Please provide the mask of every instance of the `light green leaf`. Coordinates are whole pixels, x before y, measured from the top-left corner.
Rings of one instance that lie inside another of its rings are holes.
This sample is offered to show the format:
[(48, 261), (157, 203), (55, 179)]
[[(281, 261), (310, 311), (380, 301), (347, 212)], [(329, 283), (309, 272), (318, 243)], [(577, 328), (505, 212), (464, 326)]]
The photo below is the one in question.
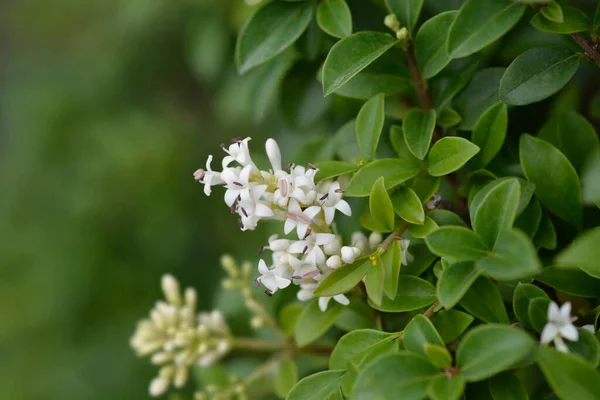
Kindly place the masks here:
[(478, 71), (465, 89), (456, 96), (453, 103), (457, 111), (463, 116), (463, 122), (459, 125), (458, 129), (463, 130), (473, 130), (484, 112), (500, 101), (499, 92), (500, 82), (506, 68), (494, 67), (483, 69)]
[(286, 335), (291, 336), (293, 335), (297, 321), (300, 315), (304, 309), (303, 305), (297, 302), (292, 302), (283, 307), (280, 312), (278, 316), (278, 323), (281, 328), (285, 333)]
[(368, 68), (355, 76), (334, 93), (340, 96), (363, 100), (367, 100), (379, 93), (383, 93), (386, 96), (393, 96), (401, 94), (410, 93), (414, 91), (410, 79), (406, 77), (383, 73), (376, 73), (368, 72)]
[(461, 373), (450, 378), (443, 376), (439, 376), (430, 381), (427, 389), (427, 393), (431, 400), (459, 400), (462, 396), (465, 389), (466, 382), (464, 377)]
[(547, 47), (534, 48), (525, 52), (515, 59), (507, 69), (502, 78), (499, 91), (501, 100), (510, 105), (526, 105), (540, 101), (554, 94), (567, 84), (576, 71), (579, 65), (579, 57), (568, 48), (560, 46), (551, 46)]
[(448, 210), (440, 209), (435, 209), (427, 212), (427, 216), (434, 220), (439, 226), (445, 226), (450, 225), (461, 226), (466, 227), (466, 224), (462, 218), (456, 214)]
[(318, 304), (318, 299), (315, 299), (308, 304), (300, 315), (295, 328), (294, 337), (297, 344), (301, 347), (306, 345), (312, 342), (321, 336), (332, 326), (343, 311), (344, 307), (336, 302), (331, 302), (325, 312), (321, 311)]
[(514, 291), (513, 300), (513, 308), (515, 315), (517, 318), (525, 328), (532, 329), (533, 326), (529, 318), (529, 306), (532, 300), (538, 298), (548, 298), (548, 295), (540, 288), (531, 284), (527, 284), (519, 283)]
[(470, 288), (460, 301), (460, 305), (468, 312), (474, 316), (485, 322), (492, 323), (496, 322), (505, 323), (509, 322), (508, 316), (500, 292), (494, 283), (488, 278), (484, 276), (480, 276), (471, 286)]
[(369, 195), (373, 185), (378, 178), (384, 177), (385, 188), (388, 190), (416, 176), (420, 171), (420, 167), (408, 161), (399, 159), (389, 158), (391, 159), (384, 159), (376, 160), (359, 169), (350, 181), (346, 189), (345, 196), (350, 197), (363, 197)]
[(298, 369), (293, 358), (287, 358), (282, 361), (274, 372), (273, 383), (273, 388), (276, 395), (281, 398), (285, 398), (290, 391), (296, 384), (298, 381)]
[(382, 264), (378, 262), (377, 264), (372, 266), (368, 271), (365, 277), (365, 287), (369, 300), (374, 304), (381, 306), (383, 298), (384, 284), (385, 275), (384, 272), (384, 268)]
[(417, 224), (423, 224), (425, 217), (423, 206), (417, 194), (410, 188), (403, 186), (392, 193), (391, 198), (394, 210), (402, 219), (410, 223)]
[(433, 177), (427, 174), (421, 174), (415, 178), (412, 184), (412, 188), (415, 192), (423, 204), (429, 201), (438, 191), (442, 182), (442, 178), (438, 177)]
[(289, 393), (285, 400), (324, 400), (329, 396), (339, 391), (341, 377), (347, 371), (343, 370), (330, 370), (316, 373), (308, 376), (299, 381)]
[(320, 2), (317, 9), (317, 22), (319, 26), (325, 33), (338, 38), (342, 38), (352, 34), (352, 18), (350, 10), (345, 0), (325, 0), (327, 1)]
[(434, 16), (425, 22), (419, 30), (415, 38), (414, 45), (415, 56), (420, 70), (424, 79), (430, 79), (439, 73), (451, 60), (450, 56), (447, 49), (447, 38), (450, 27), (459, 12), (455, 11), (448, 11)]
[(385, 0), (388, 10), (393, 13), (396, 14), (402, 26), (406, 26), (409, 32), (411, 34), (418, 21), (419, 17), (424, 1), (425, 0)]
[(373, 318), (372, 311), (368, 304), (360, 299), (352, 297), (349, 305), (344, 307), (344, 311), (336, 321), (335, 326), (341, 330), (347, 332), (363, 329), (371, 329), (375, 327), (375, 322)]
[(562, 399), (595, 400), (600, 398), (600, 371), (596, 370), (593, 366), (577, 356), (559, 352), (553, 349), (547, 348), (539, 348), (536, 354), (538, 363), (547, 381), (556, 394)]
[(579, 180), (576, 171), (565, 156), (565, 155), (549, 143), (526, 134), (521, 136), (520, 145), (520, 162), (526, 177), (536, 185), (535, 192), (536, 196), (548, 209), (561, 218), (577, 227), (581, 227), (582, 219), (582, 204)]
[(442, 310), (436, 315), (432, 321), (437, 330), (445, 343), (449, 343), (457, 339), (468, 327), (474, 320), (474, 317), (466, 313), (455, 310)]
[(451, 108), (445, 108), (441, 113), (437, 121), (440, 126), (444, 128), (448, 128), (456, 126), (462, 122), (462, 116), (455, 110)]
[(448, 50), (452, 58), (458, 58), (465, 57), (482, 49), (497, 40), (505, 34), (517, 23), (524, 13), (527, 6), (507, 0), (467, 0), (461, 8), (450, 30), (448, 37)]
[(600, 279), (596, 279), (577, 269), (565, 269), (554, 267), (547, 267), (542, 270), (542, 274), (537, 276), (536, 280), (561, 291), (565, 293), (577, 296), (589, 298), (597, 298), (600, 291)]
[(366, 102), (360, 110), (356, 120), (356, 128), (357, 142), (362, 154), (366, 159), (371, 160), (374, 158), (380, 135), (383, 128), (384, 120), (384, 94), (378, 94)]
[(409, 322), (404, 330), (404, 334), (403, 339), (406, 350), (414, 352), (426, 356), (425, 345), (430, 344), (438, 345), (444, 347), (444, 342), (435, 328), (429, 319), (420, 314), (418, 314)]
[(597, 152), (592, 155), (583, 172), (581, 177), (583, 188), (583, 198), (586, 204), (597, 203), (595, 204), (600, 204), (600, 152)]
[(510, 372), (504, 372), (493, 377), (489, 381), (489, 387), (493, 400), (528, 400), (529, 396), (524, 385), (516, 375)]
[(394, 240), (387, 250), (382, 256), (381, 259), (384, 269), (385, 276), (384, 283), (384, 293), (390, 300), (394, 300), (397, 294), (398, 288), (399, 275), (401, 270), (402, 250), (399, 241)]
[(481, 152), (477, 154), (473, 160), (475, 166), (483, 168), (495, 157), (502, 147), (506, 135), (508, 124), (508, 117), (507, 106), (502, 103), (498, 103), (485, 111), (476, 125), (473, 131), (471, 139), (473, 143), (481, 148)]
[(468, 228), (456, 226), (444, 226), (432, 232), (426, 236), (425, 241), (428, 247), (434, 254), (454, 260), (459, 261), (467, 261), (480, 259), (491, 253), (490, 250), (484, 243), (482, 238)]
[(325, 61), (323, 68), (323, 85), (325, 97), (341, 87), (366, 67), (392, 47), (397, 42), (394, 38), (387, 34), (376, 32), (359, 32), (343, 39), (336, 43), (331, 49)]
[(408, 230), (411, 235), (415, 238), (420, 239), (425, 237), (438, 228), (438, 226), (433, 219), (426, 216), (423, 224), (419, 225), (413, 225), (409, 226)]
[(430, 361), (437, 367), (444, 370), (448, 369), (452, 367), (452, 356), (448, 350), (442, 345), (428, 344), (428, 343), (424, 345), (424, 350), (425, 354)]
[(333, 141), (334, 143), (335, 154), (343, 161), (354, 163), (358, 163), (361, 159), (361, 153), (357, 143), (355, 130), (356, 120), (353, 119), (341, 126), (334, 135)]
[(395, 218), (394, 209), (392, 202), (388, 194), (384, 184), (384, 178), (380, 177), (373, 185), (369, 199), (369, 206), (371, 215), (375, 222), (385, 227), (391, 232), (394, 228), (394, 222)]
[(414, 156), (421, 160), (423, 160), (427, 154), (436, 124), (436, 114), (435, 110), (432, 110), (427, 113), (420, 109), (413, 109), (403, 118), (403, 131), (406, 144), (408, 148)]
[(319, 284), (315, 291), (315, 295), (320, 296), (333, 296), (347, 292), (358, 284), (366, 274), (371, 265), (371, 261), (368, 258), (364, 257), (356, 260), (354, 263), (345, 265), (334, 270)]
[(426, 398), (427, 388), (429, 381), (439, 374), (439, 370), (424, 357), (406, 352), (384, 356), (374, 361), (366, 368), (360, 372), (354, 387), (354, 400), (369, 400), (388, 399), (390, 395), (402, 393), (402, 400), (418, 400)]
[(556, 1), (550, 1), (547, 5), (540, 10), (541, 15), (550, 21), (560, 24), (564, 22), (564, 16), (562, 8)]
[(296, 3), (274, 2), (267, 4), (258, 10), (247, 22), (242, 29), (237, 41), (235, 57), (239, 72), (243, 74), (253, 68), (275, 57), (294, 43), (307, 28), (312, 18), (313, 5), (308, 2)]
[(550, 20), (546, 18), (540, 13), (536, 14), (530, 21), (531, 25), (540, 31), (559, 34), (571, 34), (586, 31), (589, 29), (590, 22), (585, 13), (578, 9), (570, 7), (564, 7), (562, 10), (563, 21), (559, 23)]
[(517, 209), (517, 215), (520, 215), (526, 208), (533, 196), (535, 188), (535, 184), (524, 179), (512, 177), (502, 177), (494, 180), (488, 183), (475, 194), (469, 204), (469, 212), (471, 220), (474, 220), (477, 211), (481, 203), (488, 193), (497, 186), (511, 179), (517, 179), (520, 185), (520, 197)]
[(402, 275), (408, 275), (419, 276), (429, 268), (434, 262), (437, 258), (437, 256), (430, 252), (426, 245), (422, 243), (411, 244), (409, 250), (410, 254), (413, 255), (414, 259), (409, 265), (402, 266), (400, 273)]
[(379, 331), (370, 329), (363, 329), (350, 332), (340, 338), (335, 347), (331, 355), (329, 362), (329, 369), (344, 369), (348, 368), (347, 363), (354, 360), (358, 356), (364, 353), (373, 346), (383, 342), (392, 340), (394, 338), (394, 334)]
[(431, 283), (415, 276), (405, 275), (400, 275), (398, 286), (398, 291), (394, 300), (383, 298), (381, 307), (375, 305), (371, 302), (368, 303), (374, 308), (380, 311), (389, 312), (404, 312), (416, 310), (430, 305), (434, 303), (436, 299), (435, 289)]
[(559, 266), (577, 266), (589, 275), (600, 279), (600, 227), (595, 228), (587, 231), (578, 237), (565, 249), (556, 257), (555, 264)]
[(343, 161), (322, 161), (314, 164), (318, 169), (315, 179), (316, 181), (320, 181), (330, 179), (342, 175), (349, 174), (353, 172), (357, 169), (356, 165), (352, 163)]
[(452, 264), (443, 270), (441, 275), (437, 283), (437, 292), (440, 303), (447, 309), (454, 307), (462, 298), (476, 279), (478, 278), (481, 272), (473, 262), (461, 262)]
[(479, 147), (463, 138), (457, 137), (444, 137), (434, 144), (429, 153), (427, 160), (429, 173), (433, 176), (441, 176), (446, 175), (459, 169), (467, 163), (473, 156), (479, 152)]
[(521, 330), (507, 326), (490, 324), (477, 327), (470, 331), (461, 342), (456, 354), (456, 360), (457, 366), (468, 382), (479, 381), (490, 377), (512, 366), (527, 357), (535, 348), (535, 343), (529, 335)]

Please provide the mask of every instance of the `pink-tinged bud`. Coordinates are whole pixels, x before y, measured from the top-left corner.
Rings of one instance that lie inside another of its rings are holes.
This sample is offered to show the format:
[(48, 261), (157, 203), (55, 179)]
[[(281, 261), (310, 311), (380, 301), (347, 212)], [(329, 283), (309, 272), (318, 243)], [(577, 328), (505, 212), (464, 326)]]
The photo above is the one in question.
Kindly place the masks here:
[(267, 155), (274, 171), (278, 171), (282, 170), (281, 165), (281, 155), (279, 147), (274, 139), (269, 138), (266, 142), (265, 146)]
[(280, 192), (283, 197), (286, 197), (288, 193), (288, 182), (284, 179), (280, 179), (279, 182), (279, 188)]
[(318, 269), (314, 269), (308, 271), (303, 274), (303, 277), (307, 279), (310, 278), (314, 277), (320, 274), (320, 272)]
[(205, 175), (205, 170), (203, 169), (199, 169), (195, 171), (193, 176), (196, 182), (201, 182)]

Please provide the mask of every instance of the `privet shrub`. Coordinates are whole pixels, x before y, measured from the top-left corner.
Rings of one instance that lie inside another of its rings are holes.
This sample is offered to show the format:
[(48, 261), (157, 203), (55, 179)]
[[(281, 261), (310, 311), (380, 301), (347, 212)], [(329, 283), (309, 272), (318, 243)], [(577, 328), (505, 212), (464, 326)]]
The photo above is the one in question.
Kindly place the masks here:
[[(598, 133), (585, 115), (598, 119), (600, 5), (583, 2), (543, 0), (520, 1), (502, 0), (433, 1), (413, 0), (364, 0), (347, 3), (343, 0), (261, 1), (241, 29), (234, 49), (241, 94), (257, 121), (276, 114), (302, 138), (302, 127), (318, 125), (331, 133), (325, 139), (305, 145), (308, 164), (282, 156), (276, 140), (266, 140), (267, 160), (254, 150), (261, 145), (243, 136), (222, 147), (226, 154), (193, 174), (209, 196), (223, 197), (242, 230), (250, 231), (268, 219), (273, 233), (257, 258), (238, 265), (231, 256), (223, 256), (225, 298), (221, 296), (223, 310), (197, 314), (195, 290), (181, 291), (174, 277), (163, 277), (165, 297), (139, 325), (131, 344), (140, 355), (150, 355), (160, 371), (149, 387), (152, 395), (163, 395), (171, 386), (182, 387), (193, 375), (197, 399), (241, 399), (274, 396), (295, 400), (353, 399), (362, 400), (397, 399), (600, 399), (600, 226), (600, 159)], [(237, 322), (247, 316), (254, 333)]]

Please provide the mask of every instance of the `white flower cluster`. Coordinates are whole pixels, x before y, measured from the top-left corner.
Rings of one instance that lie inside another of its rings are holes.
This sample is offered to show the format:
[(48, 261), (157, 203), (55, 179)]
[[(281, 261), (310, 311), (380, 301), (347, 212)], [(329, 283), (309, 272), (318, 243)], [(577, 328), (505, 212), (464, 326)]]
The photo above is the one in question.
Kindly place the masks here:
[[(297, 297), (303, 301), (311, 299), (319, 282), (335, 269), (352, 262), (361, 255), (370, 254), (381, 242), (381, 234), (373, 233), (368, 239), (363, 233), (355, 233), (349, 246), (343, 245), (341, 236), (334, 234), (333, 223), (336, 210), (350, 217), (351, 209), (348, 203), (342, 199), (346, 182), (343, 178), (315, 183), (316, 168), (309, 163), (307, 167), (290, 164), (286, 171), (282, 167), (280, 150), (274, 139), (267, 139), (266, 152), (272, 167), (269, 171), (259, 170), (251, 159), (248, 147), (249, 138), (241, 140), (237, 138), (229, 148), (222, 147), (227, 154), (222, 163), (223, 171), (219, 172), (211, 170), (212, 155), (208, 158), (206, 169), (199, 169), (194, 174), (195, 180), (205, 185), (204, 191), (209, 196), (213, 185), (225, 186), (225, 202), (238, 217), (241, 230), (254, 229), (261, 219), (276, 219), (284, 222), (283, 230), (286, 235), (295, 231), (296, 238), (290, 239), (272, 236), (266, 249), (272, 250), (272, 261), (269, 266), (264, 260), (260, 260), (258, 269), (261, 276), (256, 280), (266, 286), (268, 296), (293, 283), (301, 287)], [(350, 302), (347, 297), (341, 294), (333, 297), (336, 302), (346, 305)], [(330, 297), (319, 298), (320, 310), (326, 310)]]
[(152, 380), (149, 391), (152, 396), (161, 396), (172, 383), (175, 387), (182, 387), (187, 380), (189, 367), (194, 364), (206, 366), (211, 364), (227, 353), (231, 346), (231, 333), (220, 312), (204, 313), (196, 314), (197, 293), (193, 288), (187, 288), (182, 296), (177, 280), (170, 275), (164, 275), (162, 279), (162, 288), (167, 301), (158, 301), (150, 313), (150, 317), (139, 322), (130, 343), (139, 356), (152, 354), (151, 363), (162, 366), (157, 377)]
[(553, 341), (557, 350), (567, 353), (569, 350), (563, 339), (576, 342), (579, 338), (579, 334), (576, 327), (572, 324), (578, 317), (571, 317), (571, 306), (570, 302), (566, 302), (560, 307), (554, 302), (550, 302), (547, 313), (547, 322), (542, 331), (540, 340), (541, 344), (547, 344)]

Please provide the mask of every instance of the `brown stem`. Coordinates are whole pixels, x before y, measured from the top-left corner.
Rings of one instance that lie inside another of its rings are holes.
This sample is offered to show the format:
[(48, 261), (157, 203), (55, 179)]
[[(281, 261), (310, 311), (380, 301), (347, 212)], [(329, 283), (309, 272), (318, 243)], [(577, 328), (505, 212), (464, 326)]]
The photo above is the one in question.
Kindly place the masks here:
[(439, 301), (435, 301), (425, 312), (423, 315), (425, 317), (429, 319), (434, 315), (434, 311), (437, 306), (439, 305)]
[(408, 228), (408, 224), (407, 223), (403, 223), (382, 242), (379, 247), (383, 249), (384, 250), (397, 238), (404, 233), (407, 228)]
[(600, 52), (597, 44), (593, 44), (589, 42), (585, 36), (580, 33), (576, 33), (570, 35), (585, 51), (586, 56), (590, 59), (594, 61), (600, 68)]
[(417, 65), (416, 60), (413, 43), (412, 41), (409, 41), (407, 50), (408, 62), (411, 70), (416, 91), (422, 105), (425, 111), (429, 111), (432, 107), (432, 105), (426, 84), (419, 69)]

